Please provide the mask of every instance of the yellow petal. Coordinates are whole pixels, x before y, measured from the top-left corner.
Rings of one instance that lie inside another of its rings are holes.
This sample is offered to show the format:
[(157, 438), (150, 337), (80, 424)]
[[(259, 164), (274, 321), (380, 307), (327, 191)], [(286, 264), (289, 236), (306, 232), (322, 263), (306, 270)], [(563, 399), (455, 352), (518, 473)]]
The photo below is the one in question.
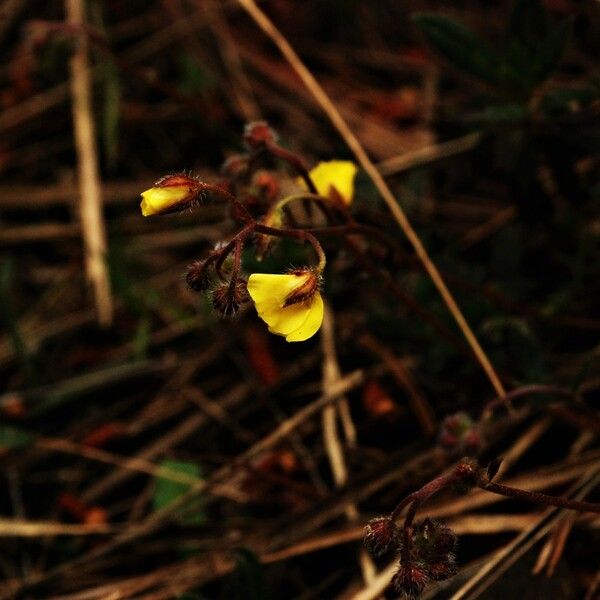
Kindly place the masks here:
[(303, 324), (297, 329), (286, 336), (286, 341), (293, 342), (305, 341), (314, 335), (319, 329), (322, 323), (324, 314), (324, 304), (321, 295), (317, 292), (314, 297), (310, 300), (310, 304), (307, 317)]
[(333, 160), (326, 162), (321, 162), (311, 170), (309, 174), (317, 189), (319, 195), (326, 197), (331, 197), (332, 193), (331, 188), (335, 188), (347, 206), (352, 203), (354, 192), (354, 179), (357, 172), (357, 167), (352, 161), (345, 161)]
[(250, 275), (248, 282), (248, 291), (255, 304), (264, 303), (273, 303), (278, 307), (282, 307), (290, 293), (305, 281), (306, 276), (302, 276), (291, 274), (277, 274), (255, 273)]
[(309, 300), (288, 306), (284, 306), (286, 300), (291, 293), (306, 282), (307, 275), (281, 274), (251, 274), (248, 280), (248, 293), (254, 302), (258, 315), (268, 326), (271, 333), (284, 336), (290, 341), (303, 341), (315, 333), (320, 326), (322, 319), (322, 300), (318, 292)]
[(143, 216), (149, 216), (161, 213), (167, 210), (176, 204), (186, 199), (190, 192), (189, 186), (171, 186), (167, 187), (154, 187), (147, 190), (141, 194), (142, 200), (140, 205)]

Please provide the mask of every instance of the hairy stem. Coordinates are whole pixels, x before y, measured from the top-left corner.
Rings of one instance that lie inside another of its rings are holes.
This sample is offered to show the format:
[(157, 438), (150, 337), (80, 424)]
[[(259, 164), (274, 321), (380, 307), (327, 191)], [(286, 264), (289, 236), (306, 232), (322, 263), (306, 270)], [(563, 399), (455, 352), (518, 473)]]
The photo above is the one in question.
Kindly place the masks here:
[(552, 496), (537, 492), (528, 491), (492, 482), (487, 482), (483, 481), (478, 483), (478, 488), (507, 497), (518, 499), (538, 504), (563, 508), (584, 512), (591, 512), (600, 514), (600, 503), (596, 503), (572, 500), (561, 496)]

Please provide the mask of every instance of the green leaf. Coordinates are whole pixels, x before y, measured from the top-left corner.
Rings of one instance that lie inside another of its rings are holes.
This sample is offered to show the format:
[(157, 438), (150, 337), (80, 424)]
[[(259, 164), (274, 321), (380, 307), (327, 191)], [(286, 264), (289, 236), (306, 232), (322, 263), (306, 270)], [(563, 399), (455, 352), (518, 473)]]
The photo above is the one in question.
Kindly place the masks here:
[(498, 55), (482, 40), (470, 30), (451, 20), (438, 15), (427, 13), (419, 13), (412, 16), (415, 24), (425, 36), (430, 44), (454, 66), (465, 73), (488, 83), (498, 84), (501, 67), (501, 61)]
[[(156, 511), (166, 507), (188, 492), (194, 484), (193, 482), (175, 481), (173, 479), (158, 476), (155, 482), (155, 486), (153, 498), (153, 505)], [(166, 459), (160, 465), (162, 468), (167, 469), (175, 474), (179, 473), (185, 475), (192, 480), (200, 481), (202, 473), (199, 465), (191, 462)], [(181, 517), (184, 522), (190, 524), (202, 524), (205, 520), (205, 516), (199, 501), (196, 501), (185, 507), (185, 516), (182, 512)]]
[(29, 433), (21, 429), (4, 425), (0, 425), (0, 451), (17, 449), (29, 445), (33, 440), (33, 436)]

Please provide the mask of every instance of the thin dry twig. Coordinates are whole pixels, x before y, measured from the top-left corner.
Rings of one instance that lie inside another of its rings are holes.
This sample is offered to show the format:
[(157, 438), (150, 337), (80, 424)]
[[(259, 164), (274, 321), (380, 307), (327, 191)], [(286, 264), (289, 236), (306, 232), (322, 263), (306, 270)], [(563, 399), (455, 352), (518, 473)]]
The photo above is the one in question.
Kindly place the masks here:
[(399, 173), (431, 162), (459, 154), (475, 148), (482, 141), (482, 134), (479, 132), (475, 132), (466, 135), (462, 137), (422, 148), (391, 157), (382, 161), (377, 164), (378, 169), (382, 175), (386, 176)]
[[(356, 443), (356, 434), (349, 410), (348, 401), (345, 396), (340, 396), (335, 402), (324, 407), (322, 413), (322, 424), (324, 444), (337, 488), (343, 487), (348, 479), (348, 471), (342, 443), (339, 438), (336, 420), (336, 413), (344, 414), (346, 423), (345, 428), (346, 434)], [(342, 377), (337, 359), (335, 345), (334, 318), (331, 309), (326, 305), (324, 316), (321, 336), (323, 352), (323, 393), (326, 395), (330, 394), (333, 387)], [(363, 547), (359, 551), (359, 561), (365, 583), (372, 581), (376, 574), (376, 569), (372, 560)], [(360, 516), (356, 503), (348, 502), (344, 511), (349, 522), (356, 522)], [(345, 411), (342, 413), (341, 406), (345, 406)]]
[[(70, 61), (71, 85), (71, 92), (73, 104), (73, 121), (76, 147), (78, 159), (78, 174), (80, 190), (80, 214), (82, 222), (86, 270), (87, 276), (92, 286), (99, 324), (109, 326), (113, 317), (113, 305), (109, 277), (105, 260), (106, 248), (106, 234), (102, 206), (102, 199), (91, 98), (91, 81), (88, 60), (88, 42), (86, 37), (82, 36), (76, 40), (76, 49)], [(65, 6), (69, 24), (85, 28), (86, 21), (84, 0), (65, 0)]]

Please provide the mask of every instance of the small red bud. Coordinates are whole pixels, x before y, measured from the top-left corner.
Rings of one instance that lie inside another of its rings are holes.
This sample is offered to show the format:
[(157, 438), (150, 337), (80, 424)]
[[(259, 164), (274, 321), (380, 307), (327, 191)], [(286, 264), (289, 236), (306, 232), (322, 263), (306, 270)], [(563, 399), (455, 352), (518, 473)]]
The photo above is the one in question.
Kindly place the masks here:
[(211, 282), (211, 276), (208, 262), (205, 260), (196, 260), (189, 265), (186, 277), (186, 284), (191, 290), (198, 291), (203, 291), (209, 289)]
[(264, 147), (277, 141), (277, 137), (275, 133), (268, 125), (265, 121), (256, 121), (247, 124), (244, 131), (243, 138), (245, 143), (249, 149), (256, 150)]
[(426, 569), (422, 564), (410, 561), (405, 564), (401, 564), (398, 570), (392, 578), (392, 585), (397, 592), (404, 595), (408, 600), (415, 600), (421, 595), (429, 581), (429, 577)]
[(434, 581), (443, 581), (452, 577), (456, 574), (458, 570), (454, 556), (452, 554), (448, 554), (445, 558), (445, 560), (441, 560), (427, 565), (427, 571), (430, 579)]
[(449, 416), (445, 418), (441, 426), (438, 442), (448, 453), (455, 455), (477, 455), (481, 448), (481, 438), (480, 429), (477, 423), (474, 423), (470, 416), (463, 412), (460, 412)]
[(221, 172), (228, 177), (238, 177), (244, 174), (248, 171), (249, 161), (248, 155), (244, 154), (237, 154), (227, 158), (221, 166)]
[(457, 541), (457, 537), (453, 530), (447, 526), (439, 525), (439, 526), (435, 533), (433, 546), (436, 552), (440, 555), (451, 553), (456, 549)]
[(247, 291), (247, 285), (245, 281), (239, 279), (234, 282), (224, 283), (216, 288), (212, 293), (212, 301), (214, 309), (223, 317), (229, 317), (235, 315), (239, 309), (240, 305), (248, 301), (249, 297)]
[(262, 197), (269, 203), (274, 202), (280, 194), (280, 185), (278, 180), (272, 173), (265, 171), (258, 171), (253, 178), (253, 183), (259, 190)]
[(457, 543), (457, 539), (456, 535), (452, 529), (437, 521), (429, 519), (426, 519), (415, 527), (412, 540), (413, 556), (415, 559), (428, 564), (446, 559), (449, 553), (454, 551)]
[(457, 477), (457, 480), (455, 486), (458, 490), (463, 492), (467, 491), (472, 487), (476, 485), (481, 476), (481, 468), (476, 460), (466, 457), (465, 457), (457, 465), (454, 472)]
[(368, 552), (372, 555), (377, 557), (386, 554), (391, 551), (396, 551), (400, 544), (400, 530), (390, 518), (386, 517), (374, 518), (366, 524), (364, 531), (363, 542)]

